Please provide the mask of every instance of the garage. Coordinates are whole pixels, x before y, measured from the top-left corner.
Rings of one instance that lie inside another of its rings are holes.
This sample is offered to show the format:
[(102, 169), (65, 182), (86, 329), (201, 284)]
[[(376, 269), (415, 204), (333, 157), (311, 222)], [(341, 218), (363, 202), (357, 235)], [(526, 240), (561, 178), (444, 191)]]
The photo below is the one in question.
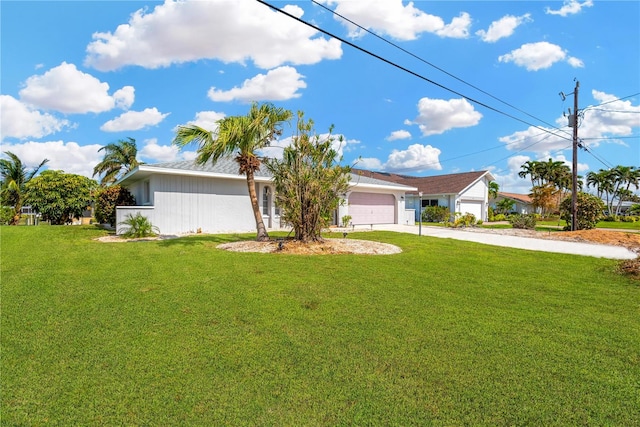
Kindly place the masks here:
[(391, 224), (395, 223), (395, 196), (388, 194), (369, 193), (359, 192), (352, 192), (348, 198), (349, 206), (348, 210), (349, 214), (352, 218), (351, 221), (354, 225), (365, 224)]
[(478, 201), (462, 200), (460, 204), (460, 208), (459, 212), (463, 214), (467, 213), (471, 213), (475, 216), (476, 220), (484, 219), (482, 213), (483, 201)]

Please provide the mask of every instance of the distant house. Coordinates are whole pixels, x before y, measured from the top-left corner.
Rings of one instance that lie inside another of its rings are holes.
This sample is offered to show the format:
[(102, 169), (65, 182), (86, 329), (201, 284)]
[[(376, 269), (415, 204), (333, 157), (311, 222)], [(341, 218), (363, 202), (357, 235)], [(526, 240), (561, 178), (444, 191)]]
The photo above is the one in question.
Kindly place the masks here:
[(353, 172), (361, 176), (391, 181), (400, 184), (416, 187), (416, 191), (407, 192), (405, 204), (407, 209), (415, 208), (415, 219), (418, 220), (421, 211), (428, 206), (443, 206), (448, 208), (452, 214), (459, 213), (471, 213), (478, 219), (486, 221), (488, 217), (488, 184), (495, 179), (489, 171), (470, 172), (424, 177), (418, 177), (391, 173), (377, 172), (362, 170), (354, 170)]
[(504, 192), (499, 192), (497, 197), (492, 201), (491, 206), (495, 209), (497, 203), (505, 199), (513, 200), (514, 204), (512, 211), (513, 212), (521, 214), (527, 214), (534, 213), (535, 209), (533, 205), (533, 202), (530, 196), (525, 194), (521, 194)]
[[(193, 232), (216, 233), (235, 231), (255, 231), (255, 221), (248, 193), (246, 177), (238, 174), (238, 164), (233, 160), (224, 158), (214, 164), (198, 165), (193, 161), (186, 161), (140, 165), (119, 180), (118, 184), (127, 187), (136, 199), (137, 206), (117, 207), (116, 222), (120, 223), (130, 214), (142, 213), (164, 234), (181, 234)], [(406, 191), (416, 191), (415, 187), (352, 174), (350, 188), (344, 196), (345, 204), (335, 211), (332, 219), (334, 224), (340, 224), (342, 216), (350, 215), (352, 225), (367, 224), (407, 224), (405, 204)], [(280, 220), (280, 211), (275, 201), (272, 177), (264, 167), (255, 173), (256, 190), (264, 223), (269, 230), (287, 227)], [(119, 225), (115, 231), (119, 234), (122, 230)]]

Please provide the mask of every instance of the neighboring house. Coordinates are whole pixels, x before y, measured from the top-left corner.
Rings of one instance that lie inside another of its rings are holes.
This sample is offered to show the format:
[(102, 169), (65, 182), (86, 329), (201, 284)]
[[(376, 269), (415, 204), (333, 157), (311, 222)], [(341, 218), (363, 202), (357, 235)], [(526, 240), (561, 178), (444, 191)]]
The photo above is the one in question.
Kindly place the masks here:
[(519, 214), (526, 214), (535, 213), (535, 209), (533, 205), (533, 201), (529, 195), (503, 192), (499, 192), (497, 198), (492, 201), (491, 205), (495, 209), (497, 203), (505, 199), (512, 200), (514, 203), (512, 211)]
[[(120, 223), (130, 214), (142, 213), (164, 234), (180, 234), (193, 232), (214, 233), (233, 231), (255, 231), (255, 221), (248, 193), (246, 177), (238, 174), (238, 163), (225, 157), (214, 164), (198, 165), (193, 161), (186, 161), (140, 165), (119, 180), (118, 184), (127, 187), (134, 196), (138, 206), (117, 207), (116, 223)], [(405, 192), (417, 190), (410, 186), (352, 174), (351, 186), (344, 196), (345, 204), (334, 213), (333, 224), (339, 224), (343, 216), (350, 215), (352, 225), (392, 223), (407, 223), (405, 208)], [(271, 175), (264, 167), (255, 173), (256, 190), (265, 226), (269, 229), (277, 229), (286, 227), (281, 223), (279, 208), (275, 205), (274, 188)], [(116, 232), (120, 233), (123, 227), (117, 226)], [(413, 210), (410, 214), (413, 224)]]
[(459, 213), (463, 214), (470, 213), (474, 215), (476, 219), (486, 221), (488, 217), (488, 184), (495, 179), (489, 171), (483, 171), (452, 174), (424, 177), (419, 177), (389, 173), (375, 172), (363, 170), (354, 170), (353, 172), (361, 176), (391, 181), (400, 184), (416, 187), (417, 191), (407, 192), (405, 207), (415, 209), (415, 220), (419, 220), (419, 214), (426, 206), (446, 206), (452, 214)]

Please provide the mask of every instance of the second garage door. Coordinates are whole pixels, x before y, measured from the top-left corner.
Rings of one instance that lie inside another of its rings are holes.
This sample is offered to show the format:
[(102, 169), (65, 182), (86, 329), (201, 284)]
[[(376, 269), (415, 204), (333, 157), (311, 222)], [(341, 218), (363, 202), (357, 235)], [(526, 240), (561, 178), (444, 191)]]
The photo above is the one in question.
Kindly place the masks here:
[(354, 224), (391, 224), (395, 223), (395, 198), (393, 195), (372, 193), (354, 192), (349, 197), (349, 215), (352, 217), (351, 222)]
[(480, 201), (466, 201), (462, 200), (460, 207), (460, 211), (462, 214), (469, 213), (473, 214), (477, 220), (483, 219), (482, 212), (483, 203)]

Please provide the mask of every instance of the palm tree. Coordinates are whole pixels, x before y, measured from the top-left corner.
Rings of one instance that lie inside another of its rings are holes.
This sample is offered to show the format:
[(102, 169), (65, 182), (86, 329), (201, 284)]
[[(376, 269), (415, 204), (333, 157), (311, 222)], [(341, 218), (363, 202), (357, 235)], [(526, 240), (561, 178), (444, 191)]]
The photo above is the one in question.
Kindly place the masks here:
[(203, 165), (210, 160), (214, 165), (220, 158), (236, 153), (235, 161), (239, 164), (239, 174), (246, 176), (249, 195), (253, 210), (257, 229), (257, 241), (264, 241), (269, 239), (261, 214), (255, 187), (254, 172), (260, 169), (261, 159), (257, 156), (256, 151), (269, 145), (272, 139), (282, 134), (282, 124), (289, 121), (292, 115), (290, 111), (276, 107), (270, 103), (259, 104), (253, 103), (248, 114), (244, 116), (229, 116), (218, 121), (218, 129), (214, 131), (209, 131), (196, 125), (179, 126), (173, 141), (177, 146), (182, 147), (194, 142), (199, 144), (196, 162)]
[(102, 186), (108, 185), (113, 183), (144, 162), (138, 162), (137, 158), (137, 148), (135, 139), (131, 138), (125, 140), (119, 140), (118, 142), (109, 144), (100, 148), (99, 152), (104, 150), (105, 154), (103, 160), (94, 167), (93, 176), (100, 174), (104, 174), (100, 182)]
[(488, 194), (490, 199), (496, 199), (498, 195), (499, 191), (499, 185), (496, 181), (491, 181), (488, 186)]
[(521, 166), (521, 170), (518, 174), (519, 177), (524, 178), (530, 176), (532, 187), (537, 187), (535, 186), (541, 185), (541, 163), (537, 161), (527, 161)]
[(35, 168), (28, 172), (18, 156), (11, 152), (7, 151), (5, 153), (10, 159), (0, 159), (0, 193), (3, 205), (7, 205), (12, 206), (14, 211), (10, 225), (17, 225), (20, 219), (23, 203), (25, 186), (39, 171), (49, 160), (45, 159)]
[(622, 203), (625, 198), (624, 195), (630, 194), (630, 188), (632, 185), (637, 189), (640, 185), (640, 169), (633, 166), (620, 166), (620, 165), (613, 168), (612, 173), (615, 180), (614, 184), (615, 188), (615, 193), (614, 195), (618, 197), (618, 204), (614, 213), (618, 215), (621, 209)]

